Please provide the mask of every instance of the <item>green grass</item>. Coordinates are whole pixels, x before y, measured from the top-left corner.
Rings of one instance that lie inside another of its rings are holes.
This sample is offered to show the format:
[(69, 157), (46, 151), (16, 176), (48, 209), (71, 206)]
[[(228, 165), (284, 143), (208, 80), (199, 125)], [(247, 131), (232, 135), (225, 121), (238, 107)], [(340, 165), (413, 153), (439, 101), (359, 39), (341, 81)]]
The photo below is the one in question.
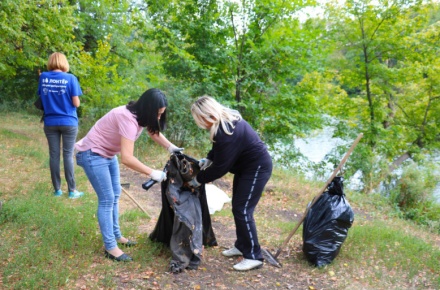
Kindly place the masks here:
[[(96, 266), (94, 257), (100, 257), (103, 251), (101, 237), (97, 228), (96, 211), (96, 202), (92, 196), (76, 200), (70, 200), (65, 196), (54, 198), (46, 185), (42, 182), (35, 184), (34, 188), (19, 187), (22, 194), (17, 198), (9, 199), (4, 204), (0, 216), (0, 226), (2, 230), (2, 241), (0, 245), (0, 252), (4, 253), (3, 259), (8, 262), (2, 264), (3, 285), (9, 285), (16, 289), (56, 289), (67, 286), (72, 281), (79, 279), (92, 267), (95, 275), (104, 273), (104, 279), (96, 281), (98, 287), (111, 288), (115, 286), (112, 277), (113, 270), (111, 264), (105, 263)], [(162, 246), (139, 237), (138, 241), (143, 244), (135, 256), (144, 263), (150, 263), (159, 255), (166, 250)], [(136, 236), (137, 223), (145, 219), (145, 213), (138, 211), (128, 211), (121, 215), (121, 224), (124, 224), (124, 230), (128, 236)]]
[(125, 222), (135, 222), (139, 221), (144, 218), (149, 218), (145, 213), (140, 210), (129, 210), (120, 215), (120, 221)]
[[(112, 263), (95, 263), (95, 257), (101, 257), (103, 252), (101, 237), (96, 218), (96, 195), (88, 194), (83, 198), (76, 200), (68, 199), (66, 193), (57, 199), (52, 196), (53, 189), (48, 178), (48, 151), (42, 127), (37, 116), (24, 117), (19, 113), (2, 113), (2, 120), (6, 122), (0, 129), (0, 137), (2, 152), (2, 188), (0, 194), (0, 200), (4, 201), (0, 217), (0, 227), (1, 231), (0, 250), (2, 257), (0, 264), (0, 288), (23, 289), (58, 289), (63, 287), (76, 288), (71, 284), (93, 269), (91, 275), (97, 277), (103, 275), (103, 279), (96, 279), (96, 288), (113, 288), (114, 284)], [(146, 218), (145, 213), (138, 211), (127, 211), (121, 215), (121, 222), (127, 235), (135, 236), (138, 224)], [(150, 258), (142, 259), (146, 264), (165, 249), (145, 240), (138, 255), (145, 255)], [(75, 167), (78, 188), (85, 187), (88, 182), (80, 167)]]
[(22, 140), (27, 140), (30, 138), (23, 135), (20, 135), (10, 130), (3, 128), (2, 128), (0, 132), (0, 133), (4, 138), (8, 138), (12, 140), (11, 141), (15, 139)]
[[(54, 198), (40, 191), (32, 191), (16, 199), (10, 200), (3, 206), (0, 222), (4, 231), (10, 234), (3, 234), (7, 243), (1, 245), (2, 253), (7, 253), (8, 262), (5, 267), (3, 274), (7, 284), (11, 284), (18, 288), (28, 289), (43, 288), (50, 286), (62, 286), (69, 277), (76, 279), (78, 274), (70, 269), (78, 265), (79, 261), (84, 261), (83, 266), (90, 266), (90, 261), (84, 258), (90, 253), (85, 249), (90, 249), (90, 241), (98, 239), (97, 235), (92, 236), (88, 233), (95, 233), (96, 222), (88, 217), (92, 215), (92, 207), (86, 203), (80, 206), (67, 203), (63, 200)], [(15, 249), (11, 253), (8, 249)]]
[(395, 229), (383, 221), (375, 221), (374, 223), (365, 225), (361, 227), (353, 227), (350, 231), (350, 240), (345, 246), (345, 252), (352, 253), (351, 258), (360, 262), (377, 253), (383, 254), (380, 258), (385, 266), (390, 269), (399, 265), (403, 270), (411, 275), (417, 274), (415, 270), (425, 267), (432, 269), (438, 268), (438, 261), (440, 261), (440, 252), (431, 245), (414, 236), (410, 236), (406, 233)]

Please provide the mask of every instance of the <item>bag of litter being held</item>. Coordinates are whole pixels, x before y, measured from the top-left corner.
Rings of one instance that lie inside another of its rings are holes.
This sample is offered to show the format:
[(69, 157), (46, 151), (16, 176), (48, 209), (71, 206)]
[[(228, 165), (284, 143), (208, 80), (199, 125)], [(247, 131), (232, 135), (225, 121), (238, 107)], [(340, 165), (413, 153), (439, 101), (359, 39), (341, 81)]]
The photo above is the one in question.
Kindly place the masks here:
[(350, 205), (346, 199), (343, 190), (343, 177), (335, 177), (329, 185), (327, 189), (311, 207), (308, 211), (307, 215), (304, 220), (303, 229), (303, 251), (308, 261), (318, 267), (321, 267), (331, 263), (339, 253), (340, 249), (348, 234), (348, 230), (354, 222), (354, 214)]
[(187, 186), (187, 182), (196, 176), (200, 169), (198, 165), (198, 160), (182, 153), (173, 153), (165, 168), (167, 172), (167, 180), (161, 183), (162, 201), (162, 209), (154, 230), (149, 236), (151, 240), (163, 243), (170, 247), (172, 256), (169, 267), (169, 271), (176, 274), (181, 272), (185, 269), (197, 270), (200, 265), (204, 246), (217, 246), (215, 235), (211, 224), (204, 183), (198, 189), (193, 189)]

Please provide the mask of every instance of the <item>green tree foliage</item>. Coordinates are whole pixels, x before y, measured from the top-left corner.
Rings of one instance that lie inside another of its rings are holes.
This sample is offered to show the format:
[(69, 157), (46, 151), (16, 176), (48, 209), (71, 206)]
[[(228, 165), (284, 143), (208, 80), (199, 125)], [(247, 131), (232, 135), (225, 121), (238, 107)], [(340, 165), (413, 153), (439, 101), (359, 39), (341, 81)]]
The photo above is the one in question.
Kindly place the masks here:
[[(148, 87), (157, 85), (162, 82), (160, 68), (160, 56), (154, 53), (154, 43), (149, 39), (148, 33), (151, 28), (144, 12), (145, 8), (143, 2), (126, 0), (118, 1), (105, 0), (95, 1), (80, 1), (74, 1), (78, 8), (75, 12), (80, 21), (75, 30), (76, 38), (83, 42), (82, 58), (79, 64), (82, 72), (96, 70), (87, 66), (95, 61), (101, 64), (101, 68), (111, 69), (113, 73), (107, 74), (99, 70), (102, 74), (93, 75), (94, 82), (111, 83), (111, 95), (97, 97), (98, 90), (91, 96), (85, 97), (89, 100), (97, 98), (89, 103), (92, 108), (95, 103), (100, 105), (99, 109), (94, 107), (93, 111), (103, 111), (128, 99), (137, 99)], [(87, 73), (80, 79), (90, 78), (91, 74)], [(96, 118), (101, 113), (91, 115)], [(124, 81), (113, 79), (116, 76)], [(105, 89), (102, 93), (109, 93)], [(90, 81), (84, 85), (89, 86)], [(102, 54), (106, 50), (105, 56)]]
[[(425, 153), (440, 148), (440, 48), (440, 20), (429, 24), (430, 18), (429, 17), (422, 28), (415, 33), (407, 36), (403, 42), (406, 53), (404, 62), (399, 69), (399, 79), (396, 85), (396, 98), (395, 102), (397, 107), (395, 121), (399, 126), (405, 126), (406, 136), (408, 136), (406, 140), (409, 146), (402, 151), (402, 155), (406, 155), (417, 158), (419, 152)], [(419, 17), (425, 18), (432, 11), (440, 11), (439, 6), (426, 5), (419, 13)]]
[[(35, 98), (39, 69), (44, 71), (49, 53), (60, 51), (66, 54), (71, 65), (71, 72), (78, 76), (84, 93), (81, 109), (82, 116), (94, 121), (112, 108), (136, 99), (148, 88), (157, 87), (165, 91), (169, 99), (169, 137), (180, 146), (197, 145), (206, 149), (204, 132), (196, 127), (188, 110), (196, 97), (205, 94), (212, 95), (224, 104), (238, 109), (274, 150), (283, 148), (283, 166), (297, 153), (284, 146), (292, 143), (292, 137), (301, 136), (325, 125), (329, 115), (338, 120), (336, 136), (352, 140), (362, 131), (365, 136), (348, 162), (348, 174), (361, 169), (367, 190), (373, 189), (387, 174), (410, 158), (418, 163), (440, 147), (439, 124), (440, 112), (439, 5), (436, 1), (402, 0), (348, 0), (343, 5), (338, 1), (327, 3), (324, 16), (302, 20), (301, 12), (316, 5), (315, 0), (243, 0), (239, 1), (195, 0), (140, 1), (128, 0), (70, 0), (50, 1), (2, 0), (0, 4), (0, 101), (29, 101)], [(337, 162), (347, 149), (342, 146), (332, 158)]]
[[(438, 139), (438, 120), (440, 113), (438, 109), (435, 68), (428, 77), (427, 71), (437, 66), (439, 55), (434, 31), (439, 31), (432, 22), (428, 12), (439, 7), (431, 4), (423, 5), (417, 1), (398, 1), (348, 1), (343, 7), (334, 2), (328, 6), (329, 35), (339, 43), (330, 62), (330, 66), (336, 69), (337, 76), (336, 83), (348, 93), (336, 99), (330, 112), (339, 119), (344, 121), (340, 123), (338, 134), (342, 136), (352, 134), (356, 131), (364, 132), (365, 140), (361, 146), (365, 146), (360, 157), (351, 163), (362, 170), (367, 192), (375, 187), (392, 170), (410, 157), (416, 158), (426, 148), (439, 148)], [(417, 43), (427, 43), (419, 47)]]
[[(86, 106), (83, 113), (88, 114), (93, 118), (101, 115), (96, 111), (102, 111), (127, 98), (134, 99), (149, 87), (164, 82), (160, 69), (160, 57), (154, 51), (154, 43), (148, 40), (148, 25), (144, 13), (145, 7), (138, 1), (110, 1), (106, 0), (94, 1), (13, 1), (5, 0), (0, 3), (0, 38), (5, 40), (0, 49), (0, 72), (2, 88), (2, 100), (34, 100), (38, 79), (38, 71), (46, 70), (47, 57), (56, 50), (65, 53), (71, 65), (71, 72), (79, 77), (81, 86), (85, 88), (85, 92), (93, 92), (91, 96), (84, 96)], [(97, 96), (96, 83), (112, 83), (100, 92), (106, 96)], [(87, 67), (91, 65), (98, 65), (98, 68)], [(92, 82), (96, 82), (94, 86), (88, 87)], [(96, 108), (91, 108), (96, 104), (100, 105)], [(97, 74), (91, 75), (92, 70)], [(124, 78), (123, 82), (117, 78)], [(109, 95), (110, 87), (113, 91)]]
[(38, 79), (38, 69), (44, 70), (46, 65), (48, 56), (55, 51), (60, 51), (64, 53), (70, 58), (78, 49), (78, 43), (73, 33), (73, 29), (77, 23), (76, 19), (73, 15), (74, 7), (64, 0), (50, 1), (29, 1), (1, 0), (0, 5), (0, 38), (3, 42), (0, 46), (0, 83), (2, 94), (2, 100), (23, 100), (34, 98)]
[(321, 33), (322, 23), (312, 22), (303, 25), (296, 18), (295, 13), (313, 2), (295, 1), (225, 1), (188, 0), (184, 1), (148, 1), (149, 12), (155, 27), (154, 33), (158, 44), (158, 50), (163, 54), (165, 70), (169, 76), (185, 83), (192, 98), (206, 93), (217, 98), (226, 105), (239, 109), (245, 118), (266, 137), (266, 141), (273, 144), (282, 139), (291, 139), (292, 135), (299, 134), (322, 125), (320, 110), (312, 93), (304, 92), (319, 78), (309, 77), (301, 85), (297, 85), (306, 73), (318, 67), (320, 60), (317, 56), (323, 53)]
[(178, 80), (185, 81), (195, 95), (207, 94), (217, 95), (226, 84), (221, 79), (227, 71), (219, 71), (217, 67), (225, 63), (227, 59), (225, 37), (224, 22), (221, 18), (222, 13), (216, 1), (149, 1), (148, 5), (151, 18), (155, 28), (152, 32), (158, 44), (157, 49), (163, 56), (164, 60), (163, 66), (168, 75)]
[(82, 52), (79, 56), (78, 74), (83, 92), (81, 109), (83, 114), (95, 120), (101, 117), (111, 109), (120, 105), (125, 104), (127, 100), (127, 96), (120, 96), (119, 89), (122, 85), (123, 81), (119, 75), (115, 61), (116, 56), (110, 53), (110, 43), (98, 41), (97, 44), (98, 46), (94, 58), (86, 52)]

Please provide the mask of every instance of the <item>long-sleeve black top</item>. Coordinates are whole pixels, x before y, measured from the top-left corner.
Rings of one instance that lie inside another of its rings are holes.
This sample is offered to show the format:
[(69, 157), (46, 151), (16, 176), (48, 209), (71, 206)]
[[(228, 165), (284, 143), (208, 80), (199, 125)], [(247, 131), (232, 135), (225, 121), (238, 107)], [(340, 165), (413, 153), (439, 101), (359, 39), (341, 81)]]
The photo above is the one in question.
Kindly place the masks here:
[(212, 148), (208, 154), (207, 159), (213, 161), (212, 165), (206, 169), (200, 172), (197, 176), (197, 181), (201, 183), (206, 183), (211, 182), (223, 176), (230, 171), (232, 174), (244, 172), (248, 169), (253, 168), (262, 158), (267, 156), (268, 154), (266, 145), (262, 142), (258, 135), (244, 119), (239, 121), (235, 122), (235, 127), (232, 135), (226, 134), (220, 125), (214, 140)]

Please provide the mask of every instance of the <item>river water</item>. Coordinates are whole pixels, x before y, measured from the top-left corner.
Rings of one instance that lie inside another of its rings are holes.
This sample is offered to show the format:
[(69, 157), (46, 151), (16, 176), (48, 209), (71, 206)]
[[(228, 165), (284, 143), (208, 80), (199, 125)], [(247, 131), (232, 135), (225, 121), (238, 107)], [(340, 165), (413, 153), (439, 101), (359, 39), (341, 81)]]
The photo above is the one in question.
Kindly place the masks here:
[[(332, 137), (334, 129), (327, 127), (322, 130), (306, 138), (299, 138), (294, 140), (294, 144), (297, 149), (310, 161), (314, 163), (321, 162), (328, 153), (337, 146), (344, 145), (348, 143), (339, 138), (334, 138)], [(360, 176), (358, 172), (354, 176), (350, 177), (347, 181), (347, 187), (354, 190), (362, 188), (362, 185), (359, 178)], [(433, 193), (434, 198), (440, 203), (440, 181), (439, 181)], [(310, 178), (314, 178), (312, 170), (311, 172), (306, 172), (306, 177)], [(329, 171), (329, 178), (332, 171), (333, 166), (330, 166)], [(437, 156), (436, 160), (440, 162), (440, 156)]]

